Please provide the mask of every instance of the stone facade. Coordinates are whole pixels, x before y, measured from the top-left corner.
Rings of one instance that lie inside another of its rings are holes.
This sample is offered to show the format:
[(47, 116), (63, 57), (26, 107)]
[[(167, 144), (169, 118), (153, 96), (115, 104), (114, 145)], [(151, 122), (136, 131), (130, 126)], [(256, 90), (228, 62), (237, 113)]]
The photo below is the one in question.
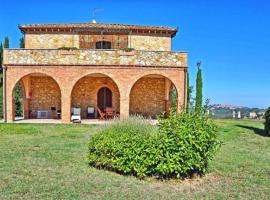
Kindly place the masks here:
[(130, 94), (130, 114), (141, 114), (145, 116), (149, 116), (153, 117), (164, 112), (165, 112), (165, 78), (143, 78), (139, 80), (138, 80), (133, 87)]
[(32, 49), (57, 49), (63, 47), (74, 47), (83, 49), (87, 48), (92, 49), (96, 49), (96, 41), (108, 41), (112, 43), (112, 49), (126, 48), (128, 47), (133, 48), (137, 50), (158, 51), (171, 51), (171, 37), (161, 36), (136, 35), (126, 35), (120, 34), (112, 35), (74, 34), (69, 33), (53, 34), (52, 33), (48, 34), (40, 33), (41, 34), (36, 34), (27, 33), (25, 36), (25, 48)]
[(80, 43), (79, 45), (81, 49), (86, 49), (84, 48), (91, 49), (96, 49), (96, 42), (105, 41), (111, 42), (111, 49), (115, 49), (126, 48), (128, 47), (128, 36), (126, 35), (121, 34), (113, 35), (95, 35), (81, 34), (79, 37)]
[(97, 78), (93, 75), (95, 77), (88, 76), (81, 78), (75, 85), (72, 91), (71, 102), (71, 107), (77, 107), (81, 108), (82, 112), (81, 114), (82, 118), (86, 118), (87, 108), (87, 107), (91, 106), (92, 107), (97, 107), (97, 94), (100, 88), (105, 87), (109, 88), (112, 92), (112, 105), (119, 114), (120, 110), (120, 94), (117, 86), (113, 81), (113, 80), (108, 77), (98, 77), (100, 76), (99, 74)]
[(60, 89), (56, 82), (51, 77), (43, 76), (31, 76), (30, 79), (30, 86), (31, 96), (29, 99), (29, 109), (33, 111), (42, 110), (51, 110), (51, 107), (55, 107), (57, 111), (58, 110), (61, 110), (61, 94)]
[[(24, 109), (26, 118), (30, 110), (49, 110), (53, 107), (61, 111), (62, 121), (66, 123), (70, 122), (72, 107), (80, 107), (82, 111), (82, 118), (86, 117), (87, 106), (97, 106), (97, 94), (100, 88), (107, 87), (112, 91), (112, 105), (122, 118), (134, 113), (153, 116), (170, 109), (170, 88), (175, 87), (177, 95), (177, 111), (179, 112), (186, 107), (187, 53), (183, 52), (171, 52), (171, 40), (175, 35), (178, 29), (166, 27), (108, 24), (80, 23), (82, 24), (47, 24), (25, 25), (19, 27), (25, 35), (25, 49), (4, 49), (4, 103), (5, 119), (8, 123), (14, 120), (14, 108), (13, 91), (15, 86), (20, 80), (23, 84), (24, 96)], [(112, 49), (95, 49), (100, 41), (107, 41)], [(62, 47), (75, 47), (79, 49), (68, 50), (58, 49)], [(133, 48), (136, 50), (124, 49), (127, 47)]]
[(72, 97), (73, 88), (80, 79), (88, 75), (98, 74), (102, 74), (111, 78), (118, 87), (120, 99), (119, 106), (120, 104), (120, 116), (124, 117), (128, 116), (130, 112), (131, 90), (137, 81), (146, 76), (153, 75), (157, 75), (165, 77), (173, 83), (178, 93), (178, 101), (177, 110), (180, 111), (185, 106), (186, 100), (186, 68), (174, 68), (166, 67), (168, 68), (152, 67), (131, 67), (97, 66), (42, 66), (38, 65), (34, 66), (19, 66), (7, 65), (7, 70), (5, 71), (6, 79), (6, 119), (9, 123), (14, 120), (14, 112), (12, 92), (17, 82), (21, 80), (24, 77), (28, 75), (40, 73), (52, 77), (57, 83), (61, 92), (61, 103), (62, 121), (66, 123), (70, 122)]
[[(38, 49), (40, 50), (18, 49), (4, 49), (4, 63), (7, 65), (73, 65), (96, 65), (105, 66), (103, 65), (113, 66), (111, 65), (117, 66), (121, 65), (126, 66), (139, 66), (174, 67), (187, 67), (187, 53), (169, 52), (165, 52), (141, 51), (125, 52), (118, 50), (45, 50)], [(132, 54), (125, 54), (130, 53)]]
[(30, 49), (55, 49), (63, 47), (74, 47), (79, 48), (79, 36), (76, 34), (58, 34), (54, 33), (56, 34), (25, 34), (25, 48)]
[(130, 38), (130, 47), (135, 49), (138, 50), (157, 51), (171, 51), (171, 37), (167, 37), (163, 36), (164, 37), (158, 36), (150, 36), (136, 35), (132, 35), (128, 38)]

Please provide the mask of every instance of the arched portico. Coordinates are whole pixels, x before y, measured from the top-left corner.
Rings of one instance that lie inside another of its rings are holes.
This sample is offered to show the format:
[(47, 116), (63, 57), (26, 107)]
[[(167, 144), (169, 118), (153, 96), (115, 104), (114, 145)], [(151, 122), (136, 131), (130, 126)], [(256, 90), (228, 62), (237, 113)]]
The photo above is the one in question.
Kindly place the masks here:
[[(95, 111), (94, 118), (98, 118), (99, 115), (98, 108), (103, 112), (105, 112), (106, 107), (111, 107), (117, 115), (120, 113), (120, 93), (117, 85), (114, 80), (107, 75), (100, 73), (92, 73), (82, 77), (77, 81), (73, 87), (71, 94), (71, 108), (81, 108), (81, 117), (84, 119), (88, 118), (88, 108), (93, 108)], [(103, 104), (99, 98), (105, 98)], [(105, 93), (100, 93), (105, 89)], [(108, 94), (106, 94), (106, 90), (107, 92)]]
[(170, 112), (172, 108), (177, 109), (177, 97), (178, 95), (176, 87), (170, 79), (162, 75), (158, 74), (149, 74), (141, 77), (134, 83), (130, 91), (130, 107), (129, 107), (131, 115), (137, 114), (149, 117), (155, 117), (160, 114), (164, 114), (167, 116)]
[(15, 88), (18, 83), (21, 87), (22, 96), (22, 100), (21, 104), (23, 108), (23, 116), (20, 116), (24, 119), (61, 119), (61, 93), (60, 88), (58, 84), (54, 78), (44, 73), (31, 73), (26, 75), (25, 75), (18, 80), (13, 86), (12, 91), (12, 106), (11, 118), (13, 122), (16, 118), (15, 111), (15, 102), (14, 100), (16, 96)]
[[(113, 82), (113, 84), (101, 84), (91, 91), (96, 98), (99, 89), (105, 86), (109, 88), (112, 92), (113, 98), (115, 93), (111, 85), (116, 85), (118, 90), (118, 98), (116, 101), (112, 99), (116, 112), (120, 112), (120, 117), (126, 117), (131, 113), (130, 108), (131, 95), (130, 95), (132, 88), (138, 80), (149, 75), (154, 75), (163, 76), (170, 80), (176, 88), (178, 96), (177, 102), (177, 110), (179, 111), (181, 107), (184, 107), (186, 95), (185, 80), (185, 70), (180, 68), (168, 68), (136, 67), (119, 67), (113, 66), (109, 67), (101, 66), (95, 67), (97, 66), (30, 66), (26, 67), (20, 66), (10, 66), (6, 72), (7, 73), (6, 86), (6, 120), (9, 122), (13, 121), (12, 91), (15, 85), (21, 78), (33, 73), (42, 73), (53, 78), (59, 87), (61, 92), (61, 118), (63, 123), (69, 123), (71, 115), (71, 106), (77, 106), (72, 98), (72, 92), (76, 84), (84, 80), (83, 77), (92, 77), (100, 80), (103, 78), (98, 76), (102, 76)], [(82, 91), (79, 96), (83, 99), (87, 99), (87, 94), (84, 98)], [(88, 99), (92, 99), (91, 102), (96, 102), (97, 99), (89, 98)], [(82, 108), (82, 112), (86, 113), (86, 108)], [(93, 85), (93, 83), (88, 82), (88, 85)], [(93, 103), (94, 107), (97, 104)]]

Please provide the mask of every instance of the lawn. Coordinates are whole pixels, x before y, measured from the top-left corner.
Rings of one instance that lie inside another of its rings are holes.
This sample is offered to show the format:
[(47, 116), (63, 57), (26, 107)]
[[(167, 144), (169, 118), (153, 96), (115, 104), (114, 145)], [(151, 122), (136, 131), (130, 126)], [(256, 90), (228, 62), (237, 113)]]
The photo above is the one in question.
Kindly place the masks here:
[(142, 180), (129, 176), (124, 176), (111, 172), (95, 169), (88, 166), (87, 159), (87, 143), (98, 127), (86, 125), (76, 125), (0, 124), (0, 199), (181, 199), (226, 199), (230, 198), (245, 199), (269, 199), (270, 193), (270, 137), (265, 137), (262, 130), (263, 126), (262, 121), (240, 120), (216, 120), (219, 127), (219, 138), (223, 143), (221, 148), (210, 165), (209, 172), (205, 177), (182, 181), (178, 180), (164, 181), (157, 180), (153, 178)]

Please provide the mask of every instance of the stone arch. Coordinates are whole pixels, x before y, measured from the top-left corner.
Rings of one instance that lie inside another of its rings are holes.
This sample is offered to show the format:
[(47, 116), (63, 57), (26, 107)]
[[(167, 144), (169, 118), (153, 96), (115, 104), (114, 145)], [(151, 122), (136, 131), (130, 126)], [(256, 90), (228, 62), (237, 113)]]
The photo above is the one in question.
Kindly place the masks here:
[(56, 119), (61, 118), (61, 97), (62, 97), (61, 93), (61, 89), (58, 83), (53, 76), (51, 76), (45, 73), (37, 72), (32, 73), (27, 73), (16, 79), (15, 79), (14, 83), (12, 87), (12, 112), (13, 120), (15, 120), (15, 115), (14, 94), (14, 90), (17, 84), (17, 83), (21, 83), (22, 90), (23, 94), (23, 101), (24, 119), (34, 118), (38, 118), (43, 110), (43, 118), (51, 118)]
[(97, 112), (97, 98), (98, 92), (101, 88), (105, 87), (109, 88), (112, 92), (112, 108), (113, 106), (115, 110), (118, 114), (120, 111), (120, 91), (118, 86), (114, 79), (109, 76), (105, 73), (89, 73), (83, 76), (82, 76), (78, 79), (76, 81), (71, 90), (71, 108), (73, 107), (77, 107), (81, 108), (81, 114), (82, 118), (87, 118), (87, 108), (90, 107), (95, 107), (95, 116), (97, 117), (98, 113)]
[(175, 96), (175, 108), (177, 111), (178, 101), (178, 93), (177, 88), (173, 81), (168, 77), (158, 73), (154, 73), (152, 74), (145, 74), (139, 77), (132, 85), (130, 89), (130, 100), (129, 104), (130, 114), (137, 114), (141, 115), (154, 117), (159, 114), (164, 113), (166, 117), (171, 111), (173, 99), (172, 98), (174, 90)]

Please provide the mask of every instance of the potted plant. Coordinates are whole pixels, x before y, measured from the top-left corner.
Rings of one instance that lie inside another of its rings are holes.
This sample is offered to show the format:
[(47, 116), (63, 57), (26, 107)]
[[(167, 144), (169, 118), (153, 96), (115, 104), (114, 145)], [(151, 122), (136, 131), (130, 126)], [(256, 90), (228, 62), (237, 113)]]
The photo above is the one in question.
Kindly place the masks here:
[(134, 48), (123, 48), (119, 50), (118, 53), (119, 56), (131, 56), (135, 55), (135, 53)]

